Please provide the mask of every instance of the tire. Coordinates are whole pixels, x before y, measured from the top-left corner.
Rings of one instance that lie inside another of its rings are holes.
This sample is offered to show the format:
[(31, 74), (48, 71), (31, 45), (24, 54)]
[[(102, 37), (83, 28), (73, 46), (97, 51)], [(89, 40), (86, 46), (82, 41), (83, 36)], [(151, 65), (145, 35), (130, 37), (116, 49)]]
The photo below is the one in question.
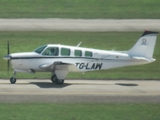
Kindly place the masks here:
[(16, 78), (12, 77), (11, 79), (10, 77), (10, 82), (11, 84), (15, 84), (16, 82)]
[(64, 82), (64, 80), (60, 80), (56, 78), (58, 77), (56, 75), (52, 75), (51, 79), (52, 83), (56, 83), (58, 85), (62, 85)]
[(58, 85), (62, 85), (64, 82), (64, 80), (58, 80), (57, 78), (56, 84)]
[(57, 78), (56, 75), (52, 75), (51, 78), (52, 83), (56, 83)]

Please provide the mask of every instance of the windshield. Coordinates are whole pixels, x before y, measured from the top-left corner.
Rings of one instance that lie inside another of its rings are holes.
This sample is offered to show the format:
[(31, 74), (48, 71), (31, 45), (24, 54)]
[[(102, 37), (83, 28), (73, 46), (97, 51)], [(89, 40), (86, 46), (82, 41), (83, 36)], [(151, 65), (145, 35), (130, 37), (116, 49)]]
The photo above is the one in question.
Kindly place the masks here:
[(40, 54), (47, 46), (48, 45), (45, 45), (40, 47), (33, 51)]

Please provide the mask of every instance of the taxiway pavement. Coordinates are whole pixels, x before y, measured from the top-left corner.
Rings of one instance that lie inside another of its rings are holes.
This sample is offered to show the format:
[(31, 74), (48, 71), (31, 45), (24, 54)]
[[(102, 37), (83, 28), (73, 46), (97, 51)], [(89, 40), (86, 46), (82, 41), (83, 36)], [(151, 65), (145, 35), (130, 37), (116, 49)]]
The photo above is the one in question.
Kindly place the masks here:
[(1, 18), (0, 21), (0, 31), (93, 31), (91, 32), (98, 31), (143, 31), (146, 29), (150, 30), (151, 31), (160, 31), (160, 20), (158, 19), (63, 19), (55, 18), (37, 19), (5, 19)]
[(160, 103), (160, 81), (150, 80), (117, 80), (66, 80), (64, 84), (65, 85), (58, 85), (52, 84), (50, 80), (23, 79), (19, 79), (16, 84), (10, 84), (9, 80), (5, 79), (0, 79), (0, 102), (9, 102), (13, 103), (20, 102), (46, 102), (67, 103)]

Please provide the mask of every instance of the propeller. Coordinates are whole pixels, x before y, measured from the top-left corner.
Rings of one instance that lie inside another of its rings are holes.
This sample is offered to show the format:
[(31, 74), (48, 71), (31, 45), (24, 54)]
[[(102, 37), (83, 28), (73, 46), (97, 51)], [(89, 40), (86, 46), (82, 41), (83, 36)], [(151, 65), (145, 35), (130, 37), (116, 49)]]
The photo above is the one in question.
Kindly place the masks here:
[[(10, 63), (10, 60), (7, 60), (7, 72), (9, 76)], [(10, 45), (8, 40), (7, 45), (7, 53), (9, 56), (10, 52)]]

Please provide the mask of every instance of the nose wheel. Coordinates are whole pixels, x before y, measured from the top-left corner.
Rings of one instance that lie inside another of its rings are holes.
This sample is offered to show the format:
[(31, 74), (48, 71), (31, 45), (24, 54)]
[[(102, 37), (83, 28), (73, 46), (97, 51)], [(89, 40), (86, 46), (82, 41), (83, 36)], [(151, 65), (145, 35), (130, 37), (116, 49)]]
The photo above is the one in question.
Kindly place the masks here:
[(17, 83), (16, 82), (16, 78), (15, 77), (11, 77), (10, 79), (10, 83), (13, 84)]
[(14, 76), (10, 78), (10, 82), (11, 84), (15, 84), (16, 82), (16, 72), (14, 70), (13, 75)]

